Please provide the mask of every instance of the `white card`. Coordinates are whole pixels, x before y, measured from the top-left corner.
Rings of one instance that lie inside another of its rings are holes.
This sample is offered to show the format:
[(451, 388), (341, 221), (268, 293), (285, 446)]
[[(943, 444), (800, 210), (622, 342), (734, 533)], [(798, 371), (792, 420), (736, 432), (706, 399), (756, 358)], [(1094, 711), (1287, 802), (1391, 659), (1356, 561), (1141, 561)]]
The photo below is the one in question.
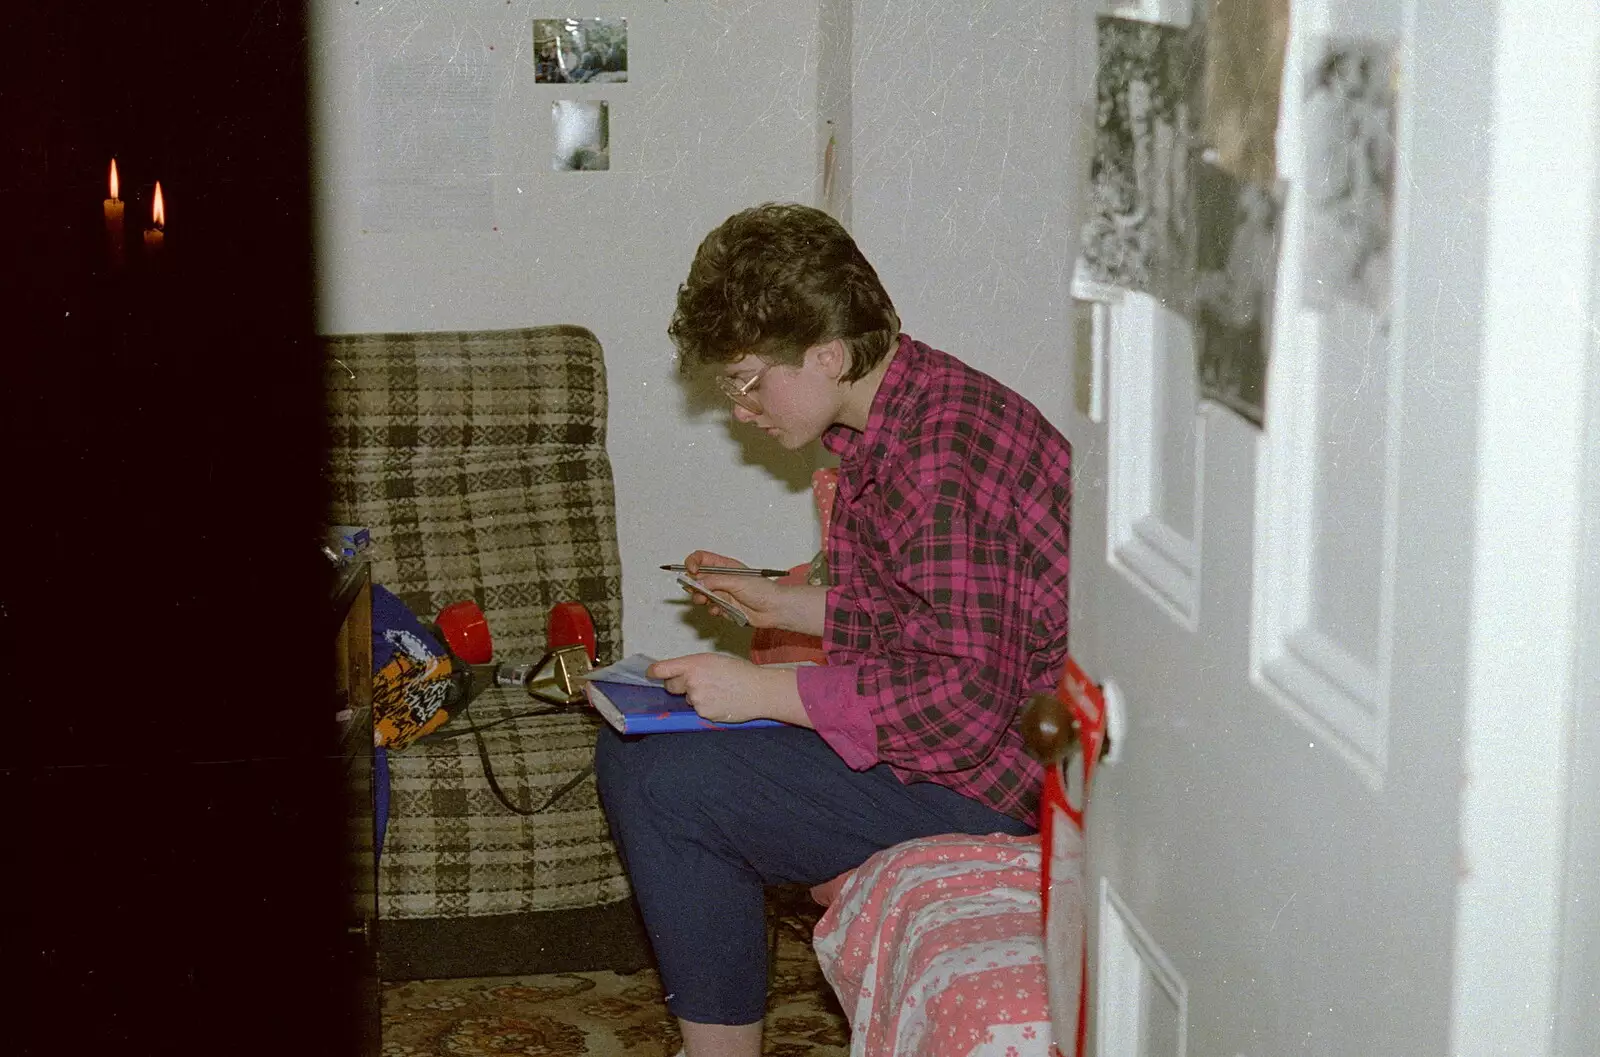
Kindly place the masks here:
[(726, 596), (715, 592), (707, 585), (686, 573), (678, 573), (677, 578), (678, 584), (709, 597), (713, 603), (720, 607), (726, 617), (742, 627), (750, 624), (749, 614), (735, 602)]

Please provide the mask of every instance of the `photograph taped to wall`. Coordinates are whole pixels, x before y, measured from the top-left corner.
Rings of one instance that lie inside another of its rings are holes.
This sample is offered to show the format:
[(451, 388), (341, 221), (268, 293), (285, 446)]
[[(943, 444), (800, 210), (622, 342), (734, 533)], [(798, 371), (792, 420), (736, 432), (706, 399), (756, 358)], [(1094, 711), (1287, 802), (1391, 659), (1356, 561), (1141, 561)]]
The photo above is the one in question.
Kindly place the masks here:
[(609, 171), (609, 106), (605, 101), (559, 100), (552, 103), (552, 122), (555, 146), (552, 155), (552, 168), (556, 171)]
[(1259, 427), (1264, 423), (1267, 369), (1276, 281), (1282, 194), (1238, 178), (1205, 160), (1196, 165), (1194, 176), (1198, 237), (1197, 280), (1195, 288), (1197, 371), (1201, 397), (1224, 405)]
[(1173, 309), (1187, 314), (1194, 283), (1194, 233), (1192, 193), (1189, 186), (1193, 146), (1191, 127), (1192, 98), (1198, 93), (1200, 67), (1196, 38), (1184, 29), (1141, 21), (1102, 16), (1097, 19), (1098, 54), (1095, 143), (1091, 166), (1089, 215), (1082, 232), (1082, 262), (1077, 283), (1086, 289), (1098, 285), (1147, 292)]
[(1238, 177), (1270, 188), (1277, 182), (1276, 141), (1285, 53), (1289, 26), (1288, 0), (1197, 0), (1196, 27), (1204, 25), (1205, 71), (1200, 137), (1216, 165)]
[(1304, 262), (1304, 301), (1309, 307), (1327, 309), (1340, 302), (1363, 305), (1381, 320), (1387, 319), (1392, 298), (1390, 287), (1390, 246), (1394, 188), (1397, 52), (1392, 43), (1367, 39), (1327, 38), (1314, 45), (1306, 79), (1303, 115), (1306, 150), (1304, 181), (1307, 210)]
[(533, 39), (537, 84), (622, 83), (628, 80), (628, 50), (626, 18), (572, 18), (536, 19), (533, 23)]

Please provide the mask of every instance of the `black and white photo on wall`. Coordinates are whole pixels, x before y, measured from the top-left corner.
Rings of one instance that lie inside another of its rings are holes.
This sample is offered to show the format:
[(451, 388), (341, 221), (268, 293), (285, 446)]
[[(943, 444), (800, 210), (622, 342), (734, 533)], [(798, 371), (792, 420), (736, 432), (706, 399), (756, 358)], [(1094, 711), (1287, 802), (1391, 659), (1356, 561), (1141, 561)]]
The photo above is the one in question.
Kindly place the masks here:
[(542, 84), (621, 83), (628, 81), (628, 44), (626, 18), (568, 18), (534, 19), (533, 26), (533, 43), (535, 63), (535, 83)]
[(1258, 427), (1264, 424), (1268, 356), (1271, 341), (1282, 197), (1281, 187), (1268, 190), (1255, 182), (1241, 179), (1205, 158), (1197, 163), (1194, 174), (1197, 228), (1197, 259), (1194, 316), (1199, 396), (1231, 409)]
[(1326, 310), (1339, 303), (1360, 305), (1385, 322), (1390, 310), (1390, 245), (1394, 186), (1397, 55), (1391, 42), (1332, 36), (1315, 42), (1307, 65), (1302, 112), (1306, 150), (1304, 172), (1306, 219), (1303, 261), (1303, 299), (1308, 307)]
[(556, 171), (605, 171), (610, 169), (610, 155), (609, 134), (610, 118), (608, 102), (593, 100), (558, 100), (553, 102), (551, 110), (553, 139), (552, 168)]
[[(1073, 289), (1074, 297), (1113, 302), (1123, 290), (1148, 294), (1193, 327), (1198, 397), (1231, 409), (1256, 426), (1263, 425), (1284, 190), (1276, 174), (1277, 86), (1234, 75), (1219, 78), (1214, 69), (1226, 55), (1267, 55), (1281, 71), (1284, 28), (1281, 0), (1195, 0), (1193, 25), (1184, 27), (1103, 16), (1098, 21), (1095, 150), (1091, 166), (1089, 208)], [(1241, 21), (1222, 30), (1230, 39), (1218, 45), (1208, 30), (1220, 7), (1224, 17)]]
[(1094, 299), (1093, 288), (1145, 292), (1175, 311), (1186, 313), (1194, 284), (1194, 238), (1193, 197), (1190, 186), (1194, 97), (1199, 83), (1201, 54), (1194, 35), (1180, 27), (1101, 15), (1097, 20), (1098, 55), (1094, 151), (1091, 163), (1089, 206), (1074, 289), (1077, 295)]

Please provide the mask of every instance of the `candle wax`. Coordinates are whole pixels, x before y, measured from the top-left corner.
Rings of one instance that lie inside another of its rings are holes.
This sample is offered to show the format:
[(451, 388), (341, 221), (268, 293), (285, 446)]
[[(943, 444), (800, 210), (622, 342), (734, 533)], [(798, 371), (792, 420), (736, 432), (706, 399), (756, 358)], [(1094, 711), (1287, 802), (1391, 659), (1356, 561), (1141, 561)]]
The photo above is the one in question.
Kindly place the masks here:
[(103, 201), (103, 206), (109, 254), (114, 265), (122, 264), (124, 246), (124, 203), (118, 198), (108, 198)]

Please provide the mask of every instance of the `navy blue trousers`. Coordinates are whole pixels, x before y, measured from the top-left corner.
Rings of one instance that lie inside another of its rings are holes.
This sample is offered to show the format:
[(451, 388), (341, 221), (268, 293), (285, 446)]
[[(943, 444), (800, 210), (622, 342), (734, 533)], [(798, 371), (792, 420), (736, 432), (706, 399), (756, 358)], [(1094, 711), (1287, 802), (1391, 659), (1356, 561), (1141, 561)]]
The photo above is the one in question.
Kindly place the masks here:
[(853, 772), (813, 730), (785, 727), (732, 732), (678, 733), (625, 738), (603, 728), (596, 749), (596, 775), (602, 803), (656, 955), (669, 1008), (675, 1016), (695, 1023), (750, 1024), (764, 1019), (767, 980), (764, 885), (787, 883), (817, 884), (859, 864), (875, 852), (908, 839), (942, 833), (1032, 833), (1028, 825), (933, 782), (902, 784), (885, 765)]

